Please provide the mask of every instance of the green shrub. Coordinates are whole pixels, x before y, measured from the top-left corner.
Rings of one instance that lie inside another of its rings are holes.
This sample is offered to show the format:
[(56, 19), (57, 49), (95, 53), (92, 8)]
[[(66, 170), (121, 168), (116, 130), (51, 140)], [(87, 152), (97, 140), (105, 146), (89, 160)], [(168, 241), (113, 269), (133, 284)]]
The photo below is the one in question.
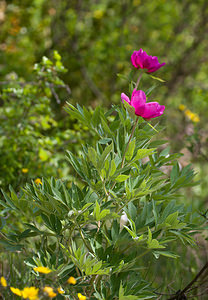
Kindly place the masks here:
[[(93, 138), (90, 143), (84, 144), (77, 154), (67, 151), (67, 159), (77, 175), (77, 182), (72, 181), (69, 188), (65, 182), (53, 178), (27, 184), (18, 195), (10, 187), (10, 193), (5, 194), (1, 204), (4, 208), (3, 215), (10, 214), (24, 219), (21, 230), (15, 229), (8, 220), (2, 219), (2, 238), (1, 243), (11, 259), (5, 265), (5, 272), (10, 270), (8, 284), (22, 291), (25, 286), (34, 286), (39, 289), (39, 297), (52, 297), (74, 299), (138, 299), (152, 299), (156, 297), (156, 285), (154, 281), (154, 268), (164, 257), (166, 262), (179, 258), (179, 247), (195, 246), (194, 236), (203, 222), (203, 218), (196, 214), (188, 207), (180, 189), (193, 185), (194, 173), (190, 166), (181, 169), (177, 161), (181, 154), (169, 154), (169, 147), (160, 152), (157, 148), (167, 142), (157, 139), (157, 131), (142, 118), (134, 117), (128, 107), (113, 106), (107, 111), (99, 106), (94, 110), (89, 110), (85, 107), (75, 106), (68, 103), (67, 110), (71, 117), (76, 119), (90, 131)], [(1, 292), (11, 296), (7, 287), (2, 287)], [(64, 289), (65, 294), (59, 294), (59, 286)], [(162, 282), (158, 283), (165, 289)]]

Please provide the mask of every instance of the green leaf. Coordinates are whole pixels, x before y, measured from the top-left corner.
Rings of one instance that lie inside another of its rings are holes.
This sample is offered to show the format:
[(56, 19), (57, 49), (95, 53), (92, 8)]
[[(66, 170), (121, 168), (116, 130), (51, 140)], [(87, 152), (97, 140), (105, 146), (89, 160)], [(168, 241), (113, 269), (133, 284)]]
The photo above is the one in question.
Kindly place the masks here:
[(99, 220), (103, 219), (104, 218), (108, 215), (110, 214), (110, 209), (105, 209), (103, 210), (102, 210), (99, 216)]
[(156, 255), (161, 255), (172, 258), (176, 258), (180, 257), (180, 256), (173, 253), (174, 252), (166, 251), (154, 251), (154, 253), (158, 254)]
[(119, 182), (122, 182), (128, 179), (129, 177), (129, 175), (125, 175), (121, 174), (122, 175), (118, 175), (115, 180)]
[(99, 159), (98, 166), (98, 170), (101, 170), (103, 167), (106, 159), (109, 155), (112, 150), (113, 152), (113, 143), (109, 144), (111, 145), (106, 146), (100, 158)]
[(124, 289), (122, 285), (122, 283), (120, 284), (119, 293), (119, 300), (137, 300), (138, 298), (138, 296), (130, 295), (125, 296), (124, 293)]
[(149, 75), (150, 77), (156, 80), (161, 82), (165, 82), (166, 81), (158, 77), (152, 76), (154, 75)]
[(129, 232), (129, 234), (133, 237), (131, 238), (136, 239), (137, 238), (137, 234), (130, 229), (125, 225), (122, 226)]
[(158, 241), (155, 239), (151, 239), (153, 240), (149, 243), (148, 244), (148, 248), (151, 249), (165, 248), (165, 246), (160, 245)]
[(129, 144), (128, 148), (126, 152), (125, 157), (127, 161), (130, 161), (133, 155), (135, 147), (136, 140), (134, 140), (136, 139), (132, 140)]
[(106, 118), (105, 120), (103, 116), (102, 115), (101, 120), (102, 126), (105, 132), (111, 136), (113, 136), (113, 135), (106, 121)]
[(180, 222), (177, 220), (178, 216), (178, 211), (175, 212), (171, 214), (165, 219), (165, 223), (170, 224), (172, 226), (176, 225)]
[(116, 170), (116, 165), (115, 160), (111, 160), (110, 169), (109, 175), (111, 178), (114, 174)]
[(145, 92), (146, 96), (150, 95), (153, 90), (159, 85), (157, 84), (155, 84), (151, 87)]
[(44, 162), (47, 161), (50, 156), (49, 152), (42, 148), (40, 148), (39, 151), (39, 158), (42, 159), (40, 160)]
[(152, 239), (152, 234), (150, 229), (149, 228), (148, 226), (148, 244), (151, 243)]
[(88, 156), (90, 160), (93, 164), (95, 167), (96, 169), (97, 167), (97, 161), (98, 157), (97, 153), (94, 148), (90, 147), (88, 149)]
[(136, 155), (133, 160), (133, 162), (146, 157), (149, 155), (153, 154), (153, 153), (155, 150), (155, 148), (150, 148), (152, 149), (140, 149), (138, 150)]
[(99, 221), (100, 210), (100, 206), (98, 202), (96, 201), (95, 207), (94, 210), (94, 215), (97, 221)]

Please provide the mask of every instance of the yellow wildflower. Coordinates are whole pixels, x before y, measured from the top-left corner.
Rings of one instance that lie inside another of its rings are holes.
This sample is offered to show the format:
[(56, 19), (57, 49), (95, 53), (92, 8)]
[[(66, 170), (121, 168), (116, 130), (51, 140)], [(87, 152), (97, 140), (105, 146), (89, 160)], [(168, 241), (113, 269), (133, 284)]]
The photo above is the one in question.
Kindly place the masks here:
[(187, 117), (192, 121), (195, 122), (199, 122), (200, 121), (199, 116), (195, 113), (194, 113), (187, 109), (188, 110), (184, 110), (186, 111), (184, 112)]
[(39, 289), (35, 287), (25, 287), (22, 291), (22, 297), (25, 299), (34, 300), (38, 300), (38, 293)]
[(198, 115), (196, 114), (192, 117), (192, 121), (197, 123), (198, 121), (199, 123), (200, 119)]
[(68, 277), (70, 278), (66, 281), (70, 284), (71, 284), (75, 285), (76, 283), (76, 279), (75, 278), (71, 276), (72, 277)]
[(42, 186), (42, 182), (40, 178), (36, 178), (38, 179), (34, 179), (36, 180), (34, 181), (37, 185), (41, 184)]
[(66, 292), (60, 287), (58, 287), (57, 290), (59, 294), (64, 294)]
[(45, 286), (43, 290), (43, 291), (47, 293), (50, 298), (52, 298), (56, 296), (56, 293), (54, 293), (53, 288), (49, 287), (50, 286)]
[(179, 110), (184, 111), (186, 108), (186, 106), (182, 104), (179, 105)]
[(190, 118), (191, 117), (193, 113), (188, 109), (186, 110), (184, 111), (186, 112), (184, 112), (186, 116)]
[(26, 168), (22, 168), (22, 173), (28, 173), (29, 170)]
[(22, 294), (22, 291), (20, 289), (12, 287), (10, 287), (10, 289), (12, 292), (13, 293), (19, 296), (23, 295)]
[(7, 287), (7, 283), (6, 279), (2, 276), (0, 279), (0, 282), (3, 287)]
[(53, 271), (51, 270), (50, 269), (46, 267), (40, 266), (41, 267), (37, 267), (33, 268), (35, 272), (36, 271), (40, 273), (47, 274)]
[(84, 296), (80, 293), (78, 293), (78, 296), (79, 300), (86, 300), (86, 296)]

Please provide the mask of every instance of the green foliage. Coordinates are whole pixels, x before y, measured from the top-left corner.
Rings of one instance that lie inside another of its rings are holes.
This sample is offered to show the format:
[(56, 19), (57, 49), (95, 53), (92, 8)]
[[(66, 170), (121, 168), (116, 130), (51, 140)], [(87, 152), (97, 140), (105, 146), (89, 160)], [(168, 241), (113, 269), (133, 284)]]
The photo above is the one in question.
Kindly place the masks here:
[[(57, 122), (57, 115), (52, 104), (53, 96), (59, 103), (60, 101), (56, 91), (61, 89), (69, 91), (69, 89), (59, 77), (59, 73), (67, 72), (62, 64), (60, 56), (56, 50), (54, 53), (54, 60), (52, 61), (45, 56), (39, 64), (35, 64), (32, 81), (28, 82), (14, 74), (8, 75), (7, 79), (1, 87), (1, 92), (0, 97), (1, 101), (0, 114), (0, 158), (1, 162), (0, 175), (0, 186), (6, 190), (11, 183), (16, 190), (30, 178), (34, 179), (38, 177), (50, 175), (67, 177), (67, 173), (69, 169), (64, 161), (65, 154), (63, 150), (63, 146), (66, 140), (73, 140), (77, 141), (80, 136), (71, 129), (65, 128), (61, 131), (62, 122)], [(69, 119), (67, 120), (65, 115), (65, 122), (72, 123)]]
[[(6, 251), (14, 253), (19, 250), (26, 265), (24, 267), (33, 279), (40, 280), (30, 267), (45, 266), (54, 271), (52, 279), (47, 274), (44, 282), (54, 287), (63, 286), (66, 294), (71, 294), (72, 299), (76, 299), (75, 294), (80, 292), (90, 299), (151, 299), (155, 297), (151, 274), (145, 277), (146, 272), (145, 257), (152, 267), (163, 257), (167, 259), (180, 259), (175, 246), (179, 244), (195, 246), (193, 234), (199, 230), (204, 219), (199, 216), (194, 218), (189, 208), (182, 204), (183, 195), (178, 191), (184, 187), (193, 185), (194, 172), (189, 166), (180, 170), (177, 163), (178, 155), (174, 154), (167, 156), (169, 149), (165, 149), (160, 153), (152, 146), (156, 131), (152, 128), (141, 118), (130, 141), (131, 132), (134, 122), (123, 107), (114, 106), (112, 110), (105, 112), (102, 106), (92, 110), (69, 104), (66, 109), (72, 117), (77, 119), (91, 131), (94, 136), (92, 143), (84, 146), (77, 156), (68, 150), (67, 157), (78, 176), (80, 184), (72, 183), (70, 188), (60, 180), (52, 178), (43, 180), (42, 184), (27, 184), (18, 195), (10, 187), (10, 193), (3, 192), (4, 198), (1, 202), (5, 212), (25, 217), (21, 230), (12, 228), (6, 219), (3, 230), (3, 238), (0, 242)], [(77, 278), (77, 285), (71, 288), (65, 282), (69, 276)], [(161, 167), (172, 168), (170, 173), (164, 172)]]
[[(60, 283), (76, 299), (76, 291), (88, 294), (99, 299), (107, 299), (114, 295), (118, 299), (147, 299), (156, 295), (151, 292), (162, 284), (164, 290), (174, 278), (175, 290), (181, 287), (181, 278), (191, 280), (205, 257), (204, 252), (182, 245), (193, 244), (192, 236), (202, 222), (206, 222), (208, 217), (206, 205), (208, 147), (207, 124), (208, 111), (207, 106), (207, 0), (189, 1), (111, 0), (61, 1), (4, 1), (0, 2), (0, 134), (0, 148), (1, 152), (0, 183), (4, 194), (1, 198), (0, 224), (2, 249), (1, 260), (6, 262), (4, 272), (10, 275), (10, 283), (21, 288), (37, 279), (45, 284)], [(160, 75), (143, 75), (144, 90), (148, 98), (166, 105), (165, 113), (161, 121), (167, 128), (157, 135), (150, 125), (161, 131), (154, 121), (149, 125), (141, 119), (132, 140), (126, 148), (135, 117), (133, 108), (125, 103), (126, 112), (115, 105), (120, 102), (120, 93), (128, 83), (130, 94), (135, 86), (134, 77), (137, 71), (133, 68), (129, 71), (131, 53), (142, 48), (150, 55), (158, 55), (160, 62), (166, 62), (166, 66), (159, 71)], [(54, 276), (43, 278), (30, 270), (34, 265), (54, 266)], [(138, 262), (128, 278), (129, 260), (134, 260), (134, 255), (140, 255), (148, 251)], [(43, 179), (43, 184), (28, 184), (20, 191), (25, 183), (43, 177), (62, 178), (63, 181)], [(70, 274), (79, 279), (76, 289), (67, 287), (66, 280)], [(118, 273), (104, 275), (84, 275), (112, 268)], [(72, 97), (68, 106), (64, 105), (70, 93), (69, 84), (73, 98), (79, 100), (80, 105), (75, 108)], [(194, 163), (198, 185), (193, 184), (193, 171), (189, 161)], [(94, 254), (97, 248), (106, 255), (100, 257)], [(83, 238), (79, 231), (79, 221), (82, 225)], [(71, 116), (64, 114), (63, 105)], [(61, 55), (67, 70), (67, 74), (62, 64)], [(69, 237), (75, 240), (74, 249)], [(69, 163), (65, 161), (65, 149)], [(172, 153), (182, 151), (186, 155)], [(93, 270), (94, 265), (99, 266), (98, 270)], [(87, 109), (88, 104), (96, 109)], [(11, 292), (4, 297), (11, 298)], [(60, 273), (56, 273), (61, 263)], [(204, 246), (200, 240), (200, 249)], [(180, 104), (186, 105), (182, 110)], [(166, 145), (167, 140), (172, 148)], [(75, 268), (75, 260), (79, 266)], [(128, 257), (133, 248), (132, 256)], [(123, 157), (124, 165), (121, 169)]]

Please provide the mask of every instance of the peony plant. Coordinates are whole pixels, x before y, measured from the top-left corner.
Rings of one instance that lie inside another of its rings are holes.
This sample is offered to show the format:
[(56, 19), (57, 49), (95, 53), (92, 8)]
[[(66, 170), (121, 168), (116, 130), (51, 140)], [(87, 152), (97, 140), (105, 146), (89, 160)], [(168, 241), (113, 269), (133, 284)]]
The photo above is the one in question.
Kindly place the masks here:
[[(137, 90), (141, 80), (141, 73), (138, 80), (130, 83), (133, 87), (131, 100), (122, 92), (121, 97), (124, 104), (114, 105), (108, 110), (98, 106), (93, 110), (67, 103), (66, 111), (82, 125), (87, 126), (91, 136), (91, 143), (82, 145), (77, 153), (67, 152), (67, 158), (74, 171), (74, 181), (68, 182), (53, 178), (41, 178), (41, 185), (34, 182), (23, 187), (21, 193), (17, 194), (10, 187), (10, 194), (3, 192), (4, 200), (0, 202), (5, 214), (24, 216), (25, 221), (22, 225), (22, 231), (10, 227), (8, 217), (2, 231), (2, 239), (5, 250), (9, 255), (13, 255), (13, 273), (7, 272), (10, 263), (7, 262), (1, 282), (1, 293), (11, 297), (15, 293), (21, 297), (27, 294), (28, 299), (43, 299), (50, 298), (65, 299), (117, 299), (121, 300), (134, 299), (158, 299), (158, 288), (166, 289), (165, 280), (159, 272), (155, 272), (155, 266), (159, 266), (165, 276), (172, 280), (171, 273), (164, 268), (169, 262), (173, 264), (176, 259), (180, 261), (180, 249), (196, 246), (193, 235), (202, 228), (203, 218), (199, 215), (195, 215), (191, 208), (186, 206), (182, 189), (193, 185), (194, 172), (190, 166), (183, 168), (179, 167), (178, 158), (182, 155), (169, 153), (170, 149), (165, 146), (166, 142), (157, 138), (161, 126), (147, 123), (147, 120), (162, 117), (165, 107), (156, 102), (146, 102), (146, 96), (143, 90)], [(158, 70), (164, 63), (160, 65), (157, 58), (149, 56), (142, 49), (132, 54), (132, 63), (136, 68), (147, 69), (149, 73)]]

